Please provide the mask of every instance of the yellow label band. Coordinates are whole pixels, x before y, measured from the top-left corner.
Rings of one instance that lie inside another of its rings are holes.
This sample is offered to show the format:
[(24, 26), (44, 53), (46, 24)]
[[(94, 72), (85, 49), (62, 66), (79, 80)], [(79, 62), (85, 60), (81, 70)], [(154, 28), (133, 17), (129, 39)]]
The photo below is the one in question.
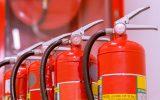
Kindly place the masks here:
[(59, 92), (59, 87), (55, 87), (54, 90), (55, 93)]
[(27, 94), (27, 99), (30, 99), (30, 93)]
[(100, 87), (102, 84), (102, 80), (98, 80), (98, 82), (97, 82)]
[(140, 89), (146, 90), (146, 78), (143, 76), (139, 76), (137, 77), (138, 85), (137, 83), (137, 88)]

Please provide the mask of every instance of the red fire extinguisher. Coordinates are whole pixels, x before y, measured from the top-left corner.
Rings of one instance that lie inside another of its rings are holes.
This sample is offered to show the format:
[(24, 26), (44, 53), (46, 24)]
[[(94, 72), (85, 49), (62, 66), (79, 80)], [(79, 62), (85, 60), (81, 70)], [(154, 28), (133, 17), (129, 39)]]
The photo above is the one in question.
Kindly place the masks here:
[[(19, 70), (18, 69), (18, 73), (16, 79), (16, 89), (17, 91), (16, 92), (18, 100), (25, 100), (26, 98), (27, 90), (27, 86), (26, 88), (27, 84), (27, 73), (26, 64), (22, 64)], [(10, 85), (10, 81), (12, 70), (9, 70), (5, 72), (4, 77), (4, 100), (11, 100)]]
[[(35, 100), (36, 99), (41, 100), (40, 88), (39, 77), (40, 79), (39, 74), (40, 66), (41, 60), (40, 62), (41, 58), (40, 56), (40, 59), (37, 59), (30, 64), (28, 70), (28, 92), (27, 99), (31, 100)], [(54, 69), (53, 69), (55, 64), (54, 59), (52, 56), (52, 54), (49, 58), (46, 68), (46, 79), (45, 77), (46, 83), (47, 91), (49, 99), (50, 100), (54, 100), (54, 85), (53, 81), (54, 77)], [(58, 48), (57, 48), (53, 51), (65, 51), (70, 49), (66, 47), (61, 48), (62, 47)]]
[[(26, 73), (27, 69), (25, 68), (27, 68), (26, 64), (22, 64), (19, 70), (17, 70), (17, 77), (15, 79), (15, 87), (17, 91), (16, 94), (17, 92), (17, 99), (20, 99), (25, 100), (26, 98), (26, 94), (27, 90), (26, 85), (27, 87), (27, 71)], [(6, 72), (4, 76), (4, 99), (6, 100), (10, 100), (11, 98), (10, 83), (11, 76), (12, 70), (10, 70)], [(23, 51), (20, 52), (17, 56), (13, 57), (7, 57), (1, 62), (0, 63), (0, 67), (11, 64), (15, 64), (20, 55), (22, 55), (26, 52), (31, 50), (41, 43), (37, 43), (35, 46), (28, 48)]]
[(99, 93), (99, 100), (147, 100), (146, 95), (146, 81), (145, 60), (145, 52), (142, 46), (135, 42), (127, 40), (127, 35), (125, 34), (126, 30), (156, 30), (158, 29), (152, 26), (140, 25), (133, 25), (129, 24), (129, 20), (130, 20), (137, 15), (142, 12), (150, 8), (151, 7), (145, 7), (136, 10), (119, 20), (115, 22), (115, 24), (114, 28), (106, 29), (103, 30), (98, 32), (92, 36), (85, 47), (84, 52), (83, 61), (83, 75), (85, 86), (86, 93), (88, 98), (88, 100), (94, 100), (91, 84), (88, 71), (89, 71), (88, 67), (89, 63), (89, 57), (91, 49), (96, 39), (97, 39), (102, 36), (111, 35), (112, 35), (112, 37), (111, 41), (106, 43), (99, 48), (97, 57), (98, 59), (98, 76), (99, 82), (98, 80), (99, 89), (98, 87)]
[[(82, 36), (84, 31), (95, 25), (103, 21), (100, 20), (89, 24), (85, 26), (70, 34), (71, 36), (71, 45), (71, 50), (62, 53), (56, 57), (56, 60), (54, 68), (55, 74), (54, 73), (55, 87), (55, 99), (58, 100), (75, 100), (79, 99), (84, 100), (86, 99), (86, 97), (83, 86), (84, 84), (84, 82), (82, 80), (82, 69), (81, 71), (82, 63), (82, 59), (83, 51), (81, 47)], [(42, 59), (40, 71), (40, 78), (41, 92), (43, 100), (48, 100), (48, 96), (46, 91), (45, 72), (46, 68), (47, 60), (49, 56), (51, 51), (56, 47), (62, 44), (65, 44), (66, 46), (66, 41), (60, 39), (55, 42), (52, 42), (52, 43), (46, 50)], [(95, 73), (97, 70), (95, 57), (91, 56), (90, 57), (90, 72)], [(91, 76), (91, 80), (95, 83), (97, 78), (96, 74), (92, 74)], [(96, 93), (96, 88), (94, 89), (96, 97), (98, 92), (98, 90)], [(67, 42), (67, 44), (70, 44), (70, 43)], [(86, 39), (85, 37), (84, 39)]]
[[(40, 91), (39, 80), (40, 60), (41, 59), (37, 60), (30, 64), (30, 65), (28, 69), (28, 92), (27, 99), (32, 100), (38, 99), (40, 100), (41, 98)], [(47, 88), (50, 100), (53, 100), (53, 95), (52, 95), (54, 92), (52, 86), (52, 76), (53, 66), (51, 66), (55, 64), (54, 63), (50, 64), (52, 63), (48, 63), (47, 66), (46, 74)]]

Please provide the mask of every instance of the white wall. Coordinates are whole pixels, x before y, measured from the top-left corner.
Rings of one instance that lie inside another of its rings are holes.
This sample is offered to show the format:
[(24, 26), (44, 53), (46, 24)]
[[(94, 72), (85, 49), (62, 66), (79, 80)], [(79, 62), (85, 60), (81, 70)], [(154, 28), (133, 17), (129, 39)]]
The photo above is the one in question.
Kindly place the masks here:
[[(128, 31), (129, 39), (136, 41), (142, 45), (143, 45), (146, 51), (146, 58), (147, 76), (148, 94), (147, 93), (148, 99), (149, 100), (160, 100), (160, 31)], [(160, 26), (160, 0), (125, 0), (125, 10), (126, 14), (135, 9), (141, 7), (148, 5), (152, 6), (151, 7), (151, 9), (145, 12), (140, 15), (139, 15), (132, 20), (131, 23), (136, 24), (140, 24)]]

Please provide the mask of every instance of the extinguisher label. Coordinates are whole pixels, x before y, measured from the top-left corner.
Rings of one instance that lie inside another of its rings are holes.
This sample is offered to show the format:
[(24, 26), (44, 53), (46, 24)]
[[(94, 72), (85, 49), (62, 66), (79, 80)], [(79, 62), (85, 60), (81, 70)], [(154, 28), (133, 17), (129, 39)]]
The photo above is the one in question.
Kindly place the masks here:
[(142, 75), (136, 74), (119, 73), (115, 74), (107, 74), (102, 76), (98, 82), (99, 88), (100, 100), (147, 100), (146, 85), (146, 77)]
[(5, 83), (5, 93), (10, 93), (10, 80), (6, 80)]
[(103, 100), (136, 100), (136, 94), (105, 94), (107, 95), (103, 95)]
[(59, 87), (55, 87), (54, 90), (55, 93), (59, 92)]

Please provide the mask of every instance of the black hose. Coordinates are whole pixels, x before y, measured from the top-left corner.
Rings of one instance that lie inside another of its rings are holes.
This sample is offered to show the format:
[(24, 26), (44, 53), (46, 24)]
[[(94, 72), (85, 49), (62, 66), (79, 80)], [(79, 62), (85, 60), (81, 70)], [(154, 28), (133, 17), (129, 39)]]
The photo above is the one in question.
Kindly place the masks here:
[(10, 64), (10, 60), (4, 60), (0, 62), (0, 68), (4, 66), (5, 65)]
[(95, 34), (90, 38), (85, 47), (83, 56), (82, 61), (82, 74), (83, 72), (82, 76), (83, 74), (84, 84), (85, 92), (86, 92), (88, 100), (94, 100), (94, 97), (92, 89), (92, 83), (90, 82), (89, 69), (89, 60), (91, 49), (94, 43), (99, 37), (103, 36), (107, 35), (106, 34), (105, 30), (101, 30), (103, 31), (100, 31)]
[(41, 61), (40, 72), (40, 89), (43, 100), (48, 100), (48, 97), (46, 87), (46, 79), (45, 81), (46, 75), (46, 67), (47, 61), (49, 57), (50, 54), (54, 48), (62, 44), (62, 40), (59, 40), (55, 42), (50, 45), (45, 51)]
[(16, 78), (18, 71), (18, 70), (20, 66), (23, 62), (24, 60), (30, 56), (34, 55), (35, 54), (34, 51), (30, 51), (23, 54), (23, 55), (19, 57), (19, 58), (15, 64), (12, 70), (11, 81), (10, 87), (12, 88), (10, 88), (11, 94), (11, 100), (17, 100), (16, 91)]

